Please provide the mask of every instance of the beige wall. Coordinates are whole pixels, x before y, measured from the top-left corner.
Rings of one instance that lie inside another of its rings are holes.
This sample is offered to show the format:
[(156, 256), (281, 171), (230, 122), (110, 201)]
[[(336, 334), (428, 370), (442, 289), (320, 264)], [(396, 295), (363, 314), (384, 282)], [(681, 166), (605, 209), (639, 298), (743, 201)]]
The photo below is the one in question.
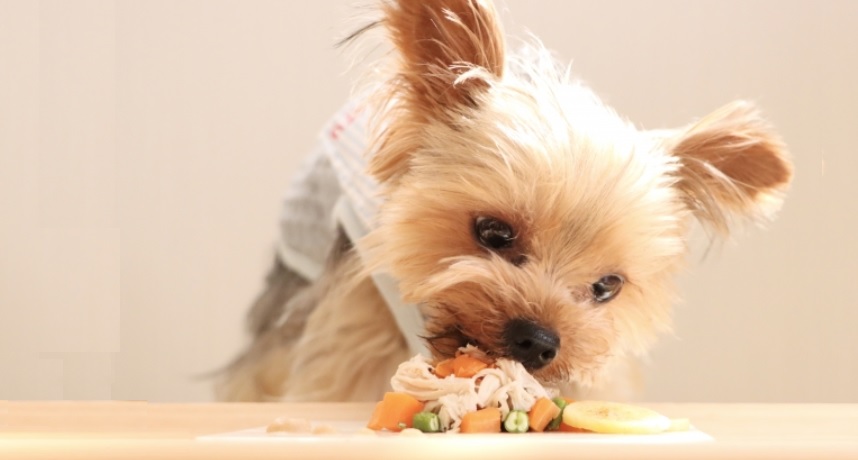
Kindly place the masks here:
[[(209, 383), (192, 380), (192, 375), (222, 365), (242, 344), (241, 321), (270, 261), (280, 194), (325, 117), (348, 95), (347, 60), (331, 46), (350, 16), (352, 1), (43, 1), (0, 1), (0, 398), (109, 398), (163, 400), (209, 400)], [(858, 272), (858, 187), (851, 174), (858, 170), (855, 129), (858, 124), (858, 2), (757, 1), (745, 2), (507, 0), (507, 30), (518, 34), (526, 26), (565, 59), (575, 59), (574, 69), (622, 113), (646, 127), (677, 126), (738, 96), (759, 100), (790, 146), (796, 162), (797, 178), (780, 219), (766, 232), (755, 230), (702, 260), (704, 245), (698, 237), (689, 273), (680, 279), (685, 300), (677, 313), (677, 338), (664, 341), (653, 353), (646, 399), (688, 401), (858, 401), (858, 304), (854, 289)]]

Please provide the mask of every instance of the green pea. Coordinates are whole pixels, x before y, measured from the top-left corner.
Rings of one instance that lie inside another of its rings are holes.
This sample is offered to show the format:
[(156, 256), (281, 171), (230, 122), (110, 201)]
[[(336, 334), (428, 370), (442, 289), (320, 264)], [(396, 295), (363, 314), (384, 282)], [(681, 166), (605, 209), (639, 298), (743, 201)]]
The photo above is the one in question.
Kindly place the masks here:
[(414, 415), (412, 426), (421, 431), (427, 433), (440, 432), (440, 420), (437, 414), (430, 412), (421, 412)]
[(511, 410), (505, 420), (503, 426), (506, 431), (512, 433), (524, 433), (528, 431), (529, 427), (529, 421), (527, 413), (521, 410)]
[(567, 404), (564, 398), (558, 397), (552, 399), (552, 400), (561, 410), (559, 415), (552, 420), (549, 424), (546, 429), (549, 431), (554, 431), (558, 430), (562, 421), (562, 417), (563, 411)]

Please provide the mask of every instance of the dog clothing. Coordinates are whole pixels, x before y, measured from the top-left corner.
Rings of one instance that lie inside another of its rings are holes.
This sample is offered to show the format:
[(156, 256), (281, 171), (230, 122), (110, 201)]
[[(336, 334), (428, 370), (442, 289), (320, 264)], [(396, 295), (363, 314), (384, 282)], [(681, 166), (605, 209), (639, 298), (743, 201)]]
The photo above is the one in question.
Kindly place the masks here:
[[(356, 241), (368, 234), (373, 227), (381, 201), (377, 182), (365, 172), (367, 166), (366, 147), (368, 116), (358, 101), (346, 105), (328, 122), (311, 154), (302, 164), (283, 198), (279, 223), (280, 233), (277, 250), (281, 262), (310, 281), (316, 280), (322, 273), (327, 255), (335, 241), (338, 226), (342, 228), (351, 241)], [(407, 343), (411, 354), (428, 354), (425, 345), (419, 336), (423, 334), (425, 321), (417, 306), (403, 303), (396, 282), (387, 273), (372, 273), (373, 281), (387, 304)]]

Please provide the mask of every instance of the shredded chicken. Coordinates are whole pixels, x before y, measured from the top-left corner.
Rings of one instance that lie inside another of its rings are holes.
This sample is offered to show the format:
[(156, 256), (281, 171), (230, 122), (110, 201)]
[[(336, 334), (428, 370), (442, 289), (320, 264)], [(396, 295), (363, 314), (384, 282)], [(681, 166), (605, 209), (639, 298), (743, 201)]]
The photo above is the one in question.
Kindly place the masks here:
[[(399, 365), (391, 381), (393, 391), (406, 393), (426, 403), (425, 410), (437, 413), (443, 430), (450, 432), (458, 432), (464, 414), (488, 407), (496, 407), (500, 409), (504, 419), (511, 410), (529, 411), (538, 398), (557, 396), (557, 390), (544, 388), (519, 362), (503, 358), (496, 360), (494, 366), (482, 370), (470, 378), (462, 378), (451, 375), (444, 378), (436, 377), (432, 365), (420, 354)], [(460, 352), (485, 360), (485, 354), (471, 345), (461, 348)]]

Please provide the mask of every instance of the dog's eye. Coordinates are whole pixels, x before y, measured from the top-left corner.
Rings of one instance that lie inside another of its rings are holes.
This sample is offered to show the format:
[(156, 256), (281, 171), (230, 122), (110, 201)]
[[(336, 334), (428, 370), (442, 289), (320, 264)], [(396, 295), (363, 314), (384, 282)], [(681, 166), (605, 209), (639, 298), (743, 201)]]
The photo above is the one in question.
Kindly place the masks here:
[(592, 285), (592, 292), (594, 301), (598, 303), (604, 303), (613, 299), (621, 290), (624, 283), (624, 279), (621, 275), (612, 274), (610, 275), (604, 276)]
[(513, 230), (507, 223), (490, 217), (477, 217), (474, 224), (474, 229), (476, 237), (481, 245), (487, 248), (495, 250), (507, 248), (513, 245), (515, 237)]

